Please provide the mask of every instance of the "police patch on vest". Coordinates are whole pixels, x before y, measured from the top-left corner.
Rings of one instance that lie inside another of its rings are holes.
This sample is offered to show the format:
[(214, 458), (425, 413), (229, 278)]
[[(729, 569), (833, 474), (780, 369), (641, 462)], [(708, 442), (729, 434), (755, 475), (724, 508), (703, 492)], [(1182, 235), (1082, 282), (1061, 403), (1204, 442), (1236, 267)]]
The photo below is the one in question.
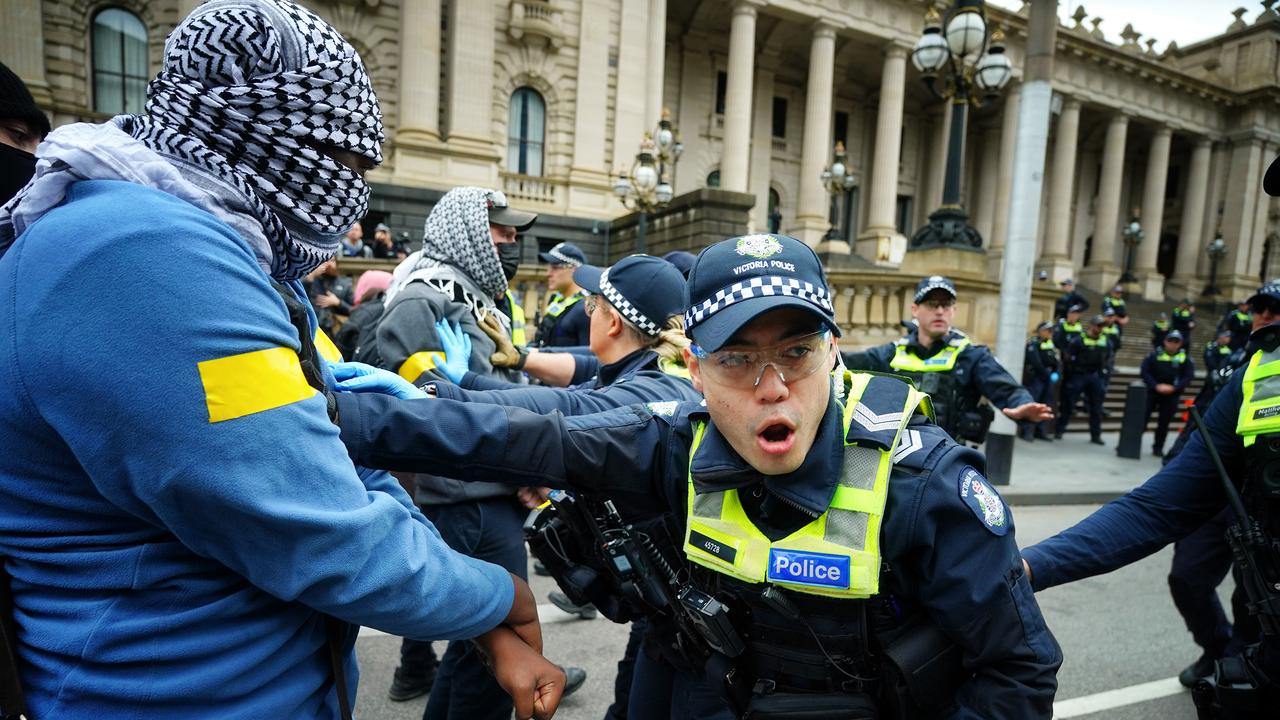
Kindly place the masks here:
[(1259, 420), (1274, 417), (1280, 414), (1280, 405), (1258, 408), (1254, 413), (1253, 418), (1255, 420)]
[(840, 555), (771, 548), (769, 561), (768, 580), (778, 582), (845, 589), (850, 586), (850, 557)]
[(971, 467), (966, 467), (960, 474), (959, 493), (962, 500), (983, 523), (988, 530), (999, 537), (1007, 534), (1008, 528), (1005, 506), (1002, 500), (996, 492), (982, 477), (980, 473)]
[(690, 530), (688, 543), (732, 565), (736, 557), (737, 549), (694, 530)]

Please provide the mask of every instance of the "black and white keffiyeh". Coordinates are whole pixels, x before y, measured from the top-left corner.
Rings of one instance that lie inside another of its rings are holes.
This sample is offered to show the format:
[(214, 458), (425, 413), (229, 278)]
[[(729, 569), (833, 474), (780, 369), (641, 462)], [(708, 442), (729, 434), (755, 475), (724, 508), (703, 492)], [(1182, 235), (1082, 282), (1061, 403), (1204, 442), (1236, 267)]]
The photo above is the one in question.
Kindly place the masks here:
[[(384, 133), (378, 105), (370, 80), (356, 51), (338, 32), (313, 13), (285, 0), (212, 0), (193, 11), (166, 39), (164, 65), (149, 87), (144, 115), (115, 117), (110, 123), (180, 169), (192, 168), (206, 179), (196, 191), (160, 167), (143, 174), (122, 161), (142, 154), (114, 136), (72, 126), (48, 150), (59, 154), (46, 158), (45, 146), (38, 151), (37, 177), (0, 212), (0, 251), (42, 212), (56, 205), (69, 182), (84, 179), (124, 179), (154, 186), (192, 200), (225, 219), (230, 215), (250, 216), (257, 222), (249, 242), (264, 240), (264, 263), (275, 280), (288, 281), (305, 275), (337, 252), (342, 234), (366, 213), (370, 188), (357, 173), (325, 153), (346, 150), (379, 164)], [(91, 135), (108, 138), (106, 144), (82, 144)]]
[(433, 208), (425, 223), (423, 247), (420, 262), (425, 263), (434, 260), (452, 265), (460, 269), (492, 299), (505, 294), (508, 284), (490, 234), (488, 210), (492, 204), (506, 205), (506, 199), (501, 192), (477, 187), (458, 187), (447, 192)]

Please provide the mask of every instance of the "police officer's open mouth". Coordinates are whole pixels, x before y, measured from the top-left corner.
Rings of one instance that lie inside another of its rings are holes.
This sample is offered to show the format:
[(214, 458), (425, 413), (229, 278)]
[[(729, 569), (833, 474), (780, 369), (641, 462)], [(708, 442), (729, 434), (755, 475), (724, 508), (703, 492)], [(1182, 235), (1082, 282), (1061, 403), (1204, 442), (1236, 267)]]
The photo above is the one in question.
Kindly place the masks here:
[(794, 429), (787, 424), (780, 422), (768, 425), (758, 432), (758, 444), (766, 453), (781, 454), (790, 450), (794, 440)]

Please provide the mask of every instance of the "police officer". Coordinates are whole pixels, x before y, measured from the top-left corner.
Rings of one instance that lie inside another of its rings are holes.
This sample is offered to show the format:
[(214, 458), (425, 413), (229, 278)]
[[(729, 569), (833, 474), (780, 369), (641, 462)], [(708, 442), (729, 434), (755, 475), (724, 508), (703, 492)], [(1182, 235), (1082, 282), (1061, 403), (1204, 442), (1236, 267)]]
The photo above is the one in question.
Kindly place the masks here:
[(1218, 325), (1219, 332), (1226, 330), (1231, 336), (1230, 344), (1233, 350), (1245, 347), (1252, 330), (1252, 323), (1249, 310), (1249, 300), (1242, 300), (1237, 302), (1235, 307), (1227, 312)]
[(1196, 325), (1195, 318), (1195, 306), (1189, 298), (1184, 298), (1173, 310), (1170, 316), (1170, 325), (1171, 329), (1177, 330), (1182, 334), (1185, 344), (1189, 346), (1191, 341), (1192, 332)]
[(952, 328), (957, 295), (954, 283), (944, 276), (929, 276), (917, 284), (911, 311), (915, 324), (901, 339), (868, 350), (843, 353), (844, 363), (851, 369), (901, 374), (911, 378), (921, 390), (928, 393), (933, 401), (937, 423), (955, 439), (982, 443), (994, 413), (980, 399), (985, 396), (1014, 421), (1040, 422), (1053, 417), (1050, 406), (1036, 401), (995, 359), (986, 346), (974, 345), (966, 335)]
[(579, 305), (586, 293), (574, 282), (574, 271), (586, 263), (586, 258), (581, 249), (571, 243), (561, 242), (538, 256), (541, 261), (547, 264), (546, 281), (551, 292), (547, 306), (539, 323), (535, 342), (537, 347), (545, 348), (586, 346), (589, 342), (590, 322)]
[(1123, 287), (1119, 285), (1115, 285), (1103, 299), (1102, 304), (1105, 316), (1107, 310), (1113, 311), (1119, 325), (1124, 326), (1129, 320)]
[(1157, 458), (1163, 456), (1168, 427), (1182, 393), (1194, 377), (1194, 365), (1183, 346), (1183, 335), (1177, 330), (1171, 330), (1164, 338), (1161, 349), (1151, 351), (1142, 362), (1140, 372), (1147, 389), (1147, 399), (1144, 417), (1148, 420), (1153, 409), (1158, 413), (1154, 432), (1152, 451)]
[(1063, 293), (1055, 302), (1055, 319), (1059, 319), (1065, 317), (1070, 309), (1074, 306), (1079, 306), (1082, 311), (1088, 308), (1088, 302), (1080, 293), (1075, 290), (1075, 284), (1073, 279), (1068, 278), (1063, 280), (1059, 283)]
[(1084, 335), (1084, 325), (1079, 319), (1084, 309), (1083, 305), (1075, 304), (1068, 308), (1064, 317), (1060, 318), (1053, 334), (1055, 344), (1061, 352), (1065, 351), (1074, 339)]
[(1215, 341), (1207, 344), (1204, 350), (1204, 358), (1207, 377), (1211, 376), (1228, 365), (1228, 362), (1235, 350), (1232, 346), (1233, 332), (1225, 327), (1219, 327)]
[(1088, 409), (1091, 443), (1100, 445), (1104, 444), (1101, 438), (1102, 405), (1105, 393), (1105, 373), (1111, 362), (1110, 342), (1102, 336), (1103, 317), (1095, 316), (1089, 320), (1084, 334), (1071, 339), (1063, 354), (1068, 373), (1062, 400), (1055, 438), (1060, 439), (1069, 423), (1078, 400), (1083, 395)]
[[(982, 455), (953, 442), (920, 412), (923, 396), (900, 379), (841, 371), (830, 375), (838, 330), (819, 258), (802, 242), (777, 235), (754, 235), (721, 242), (702, 252), (689, 277), (691, 304), (684, 317), (694, 345), (685, 358), (706, 403), (660, 403), (575, 418), (435, 400), (404, 402), (384, 395), (343, 395), (338, 402), (344, 438), (353, 459), (406, 470), (426, 466), (461, 477), (569, 487), (618, 499), (619, 509), (662, 512), (678, 527), (682, 553), (669, 559), (680, 586), (679, 617), (694, 619), (680, 630), (661, 614), (653, 615), (647, 651), (639, 656), (630, 714), (631, 719), (746, 716), (923, 717), (925, 712), (991, 718), (1049, 718), (1061, 655), (1018, 571), (1010, 510), (981, 475)], [(908, 676), (924, 681), (907, 694), (889, 671), (901, 639), (934, 622), (941, 626), (943, 646), (957, 643), (963, 671), (924, 678), (912, 671), (918, 662), (903, 658)], [(759, 293), (761, 287), (788, 288), (787, 293)]]
[[(1059, 534), (1023, 551), (1024, 561), (1037, 590), (1115, 570), (1151, 554), (1171, 542), (1186, 536), (1228, 507), (1228, 499), (1205, 443), (1212, 443), (1234, 485), (1240, 489), (1245, 511), (1258, 526), (1251, 533), (1265, 532), (1273, 540), (1280, 536), (1280, 505), (1275, 498), (1275, 441), (1280, 430), (1280, 414), (1266, 410), (1277, 403), (1270, 385), (1258, 381), (1274, 374), (1280, 353), (1280, 286), (1249, 299), (1256, 328), (1248, 347), (1250, 359), (1245, 369), (1235, 372), (1209, 408), (1203, 426), (1193, 431), (1182, 452), (1146, 483)], [(1202, 683), (1196, 687), (1201, 718), (1259, 719), (1272, 717), (1280, 699), (1280, 636), (1274, 632), (1275, 609), (1270, 610), (1268, 621), (1272, 629), (1240, 658), (1218, 662), (1214, 684)], [(1264, 178), (1264, 190), (1273, 197), (1280, 196), (1280, 164), (1273, 161)], [(1261, 617), (1269, 608), (1252, 597), (1249, 611)], [(1219, 679), (1237, 691), (1234, 698), (1214, 690)], [(1280, 578), (1270, 577), (1263, 581), (1280, 584)]]
[[(1112, 379), (1115, 373), (1115, 361), (1122, 344), (1123, 328), (1119, 317), (1112, 308), (1108, 307), (1102, 313), (1104, 324), (1102, 328), (1102, 336), (1109, 341), (1111, 353), (1111, 361), (1107, 369), (1105, 378), (1104, 391), (1109, 388)], [(1108, 415), (1104, 408), (1104, 416)]]
[[(1061, 376), (1061, 363), (1058, 349), (1051, 338), (1055, 327), (1053, 323), (1046, 321), (1039, 325), (1035, 336), (1030, 339), (1026, 347), (1024, 362), (1024, 385), (1035, 401), (1053, 407), (1055, 392)], [(1043, 421), (1036, 423), (1022, 423), (1022, 439), (1032, 440), (1034, 431), (1034, 438), (1047, 441), (1053, 439), (1047, 428), (1047, 422)]]
[(1152, 325), (1152, 335), (1151, 344), (1153, 348), (1157, 348), (1161, 346), (1165, 337), (1171, 331), (1171, 324), (1168, 318), (1168, 314), (1162, 311)]

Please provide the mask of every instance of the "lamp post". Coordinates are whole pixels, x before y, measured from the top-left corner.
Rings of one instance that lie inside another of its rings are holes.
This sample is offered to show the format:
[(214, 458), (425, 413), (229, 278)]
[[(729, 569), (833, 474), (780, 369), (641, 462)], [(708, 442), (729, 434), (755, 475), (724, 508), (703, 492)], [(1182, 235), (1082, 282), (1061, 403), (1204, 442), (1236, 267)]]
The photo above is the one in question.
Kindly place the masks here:
[(1206, 247), (1206, 251), (1210, 259), (1210, 281), (1208, 286), (1203, 290), (1202, 295), (1206, 297), (1215, 297), (1222, 292), (1217, 286), (1216, 278), (1219, 262), (1227, 253), (1228, 249), (1224, 240), (1219, 231), (1215, 237)]
[(1123, 273), (1120, 278), (1119, 283), (1129, 283), (1136, 282), (1137, 278), (1133, 273), (1134, 256), (1137, 247), (1146, 236), (1136, 217), (1122, 230), (1122, 238), (1126, 248), (1125, 264)]
[(669, 175), (674, 175), (674, 167), (683, 150), (678, 133), (671, 121), (669, 111), (664, 108), (657, 128), (651, 133), (646, 133), (640, 145), (640, 149), (630, 169), (619, 173), (613, 188), (616, 195), (625, 207), (639, 213), (637, 232), (636, 251), (640, 253), (646, 252), (647, 214), (668, 204), (673, 196), (673, 187)]
[(912, 64), (921, 72), (925, 84), (935, 96), (951, 101), (952, 116), (946, 164), (942, 206), (929, 215), (929, 222), (913, 235), (912, 248), (957, 244), (980, 248), (983, 240), (977, 230), (968, 224), (968, 216), (960, 204), (961, 181), (967, 113), (970, 106), (979, 107), (997, 97), (1012, 77), (1012, 64), (1005, 53), (1003, 32), (997, 29), (988, 36), (983, 0), (958, 0), (943, 19), (933, 7), (926, 12), (924, 31), (912, 51)]
[(835, 240), (840, 238), (839, 217), (840, 200), (854, 187), (854, 177), (850, 174), (846, 161), (847, 154), (843, 142), (839, 141), (835, 144), (833, 162), (821, 173), (821, 179), (824, 187), (831, 196), (830, 209), (830, 228), (826, 236), (826, 240)]

